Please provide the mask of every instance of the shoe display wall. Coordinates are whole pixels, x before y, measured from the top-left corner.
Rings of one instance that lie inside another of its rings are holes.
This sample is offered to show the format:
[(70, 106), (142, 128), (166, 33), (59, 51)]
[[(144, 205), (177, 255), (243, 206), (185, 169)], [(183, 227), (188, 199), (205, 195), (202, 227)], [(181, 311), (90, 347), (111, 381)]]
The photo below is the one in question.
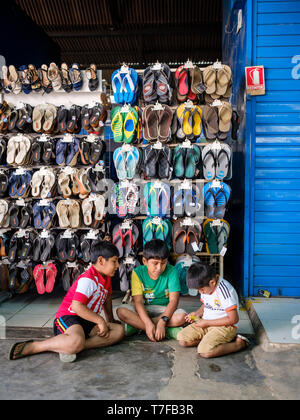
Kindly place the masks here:
[[(182, 256), (203, 258), (209, 256), (219, 257), (225, 254), (230, 230), (228, 222), (224, 219), (230, 203), (231, 189), (227, 183), (232, 177), (232, 147), (230, 137), (236, 138), (239, 118), (229, 101), (232, 89), (232, 73), (228, 66), (218, 62), (203, 68), (188, 62), (172, 69), (165, 63), (157, 63), (142, 70), (136, 70), (125, 65), (113, 72), (111, 79), (111, 95), (102, 91), (102, 74), (93, 63), (85, 70), (75, 63), (69, 67), (67, 63), (43, 65), (37, 69), (33, 64), (25, 65), (17, 69), (13, 66), (4, 67), (1, 84), (4, 96), (0, 109), (0, 268), (8, 274), (8, 289), (15, 294), (34, 291), (39, 294), (50, 293), (59, 285), (66, 292), (76, 279), (90, 265), (90, 250), (98, 239), (112, 241), (119, 250), (121, 267), (119, 279), (122, 292), (130, 288), (131, 269), (141, 263), (142, 248), (150, 239), (160, 239), (167, 243), (173, 261)], [(185, 281), (181, 275), (182, 293), (186, 294)]]

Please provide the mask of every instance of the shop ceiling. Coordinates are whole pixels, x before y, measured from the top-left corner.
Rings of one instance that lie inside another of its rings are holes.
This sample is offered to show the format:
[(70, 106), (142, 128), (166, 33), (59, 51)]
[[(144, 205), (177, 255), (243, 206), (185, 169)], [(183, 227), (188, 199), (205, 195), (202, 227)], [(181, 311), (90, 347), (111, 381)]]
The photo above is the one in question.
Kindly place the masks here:
[(136, 68), (142, 68), (157, 61), (168, 63), (175, 66), (185, 62), (188, 58), (197, 63), (209, 63), (221, 58), (222, 38), (222, 0), (50, 0), (15, 0), (15, 3), (59, 46), (61, 62), (71, 63), (77, 62), (84, 67), (95, 62), (99, 68), (110, 70), (114, 69), (124, 62)]

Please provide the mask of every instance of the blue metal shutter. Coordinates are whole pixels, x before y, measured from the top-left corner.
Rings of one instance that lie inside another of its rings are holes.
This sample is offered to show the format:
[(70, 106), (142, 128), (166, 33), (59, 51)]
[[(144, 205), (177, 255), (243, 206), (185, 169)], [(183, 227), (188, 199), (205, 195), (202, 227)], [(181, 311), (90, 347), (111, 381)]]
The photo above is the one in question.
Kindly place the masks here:
[(257, 96), (255, 106), (255, 144), (254, 203), (254, 238), (253, 276), (252, 293), (256, 296), (258, 289), (267, 289), (275, 296), (300, 296), (300, 0), (291, 1), (279, 0), (275, 1), (257, 0), (256, 31), (253, 55), (256, 64), (265, 66), (266, 96)]

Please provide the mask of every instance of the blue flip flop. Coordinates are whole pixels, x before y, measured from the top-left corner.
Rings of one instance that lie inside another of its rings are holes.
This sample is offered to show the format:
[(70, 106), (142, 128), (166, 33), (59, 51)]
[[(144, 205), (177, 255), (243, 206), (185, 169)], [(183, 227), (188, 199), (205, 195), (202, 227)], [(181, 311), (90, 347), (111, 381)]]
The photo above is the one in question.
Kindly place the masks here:
[(140, 154), (139, 150), (135, 147), (133, 147), (130, 151), (126, 153), (126, 168), (127, 178), (129, 179), (133, 179), (136, 174), (138, 165), (139, 165), (140, 159)]
[(42, 224), (42, 218), (41, 214), (42, 210), (42, 207), (38, 205), (38, 202), (33, 205), (33, 213), (34, 227), (38, 229), (41, 228)]
[(123, 99), (125, 103), (133, 104), (135, 102), (136, 98), (136, 89), (138, 80), (138, 76), (137, 72), (133, 69), (129, 69), (129, 73), (125, 74), (122, 85), (123, 87), (123, 91), (125, 92), (123, 96)]
[(142, 225), (143, 239), (143, 246), (145, 246), (145, 244), (155, 238), (155, 227), (153, 223), (152, 224), (152, 219), (153, 218), (149, 217), (144, 220)]
[(212, 187), (212, 182), (208, 182), (203, 189), (203, 197), (206, 209), (205, 214), (208, 218), (212, 218), (223, 219), (227, 206), (231, 193), (231, 189), (228, 185), (223, 182), (220, 183), (220, 187)]
[(65, 153), (67, 149), (67, 143), (63, 142), (62, 139), (59, 139), (56, 144), (56, 163), (59, 165), (63, 165), (61, 164), (65, 163)]
[(113, 159), (117, 175), (117, 177), (121, 180), (125, 180), (127, 176), (126, 167), (126, 156), (125, 152), (122, 151), (122, 147), (115, 149), (113, 156)]
[(118, 69), (112, 73), (111, 79), (111, 83), (112, 85), (114, 98), (116, 103), (121, 104), (122, 104), (124, 100), (123, 101), (124, 97), (122, 92), (123, 90), (122, 85), (123, 81), (121, 76), (120, 69)]

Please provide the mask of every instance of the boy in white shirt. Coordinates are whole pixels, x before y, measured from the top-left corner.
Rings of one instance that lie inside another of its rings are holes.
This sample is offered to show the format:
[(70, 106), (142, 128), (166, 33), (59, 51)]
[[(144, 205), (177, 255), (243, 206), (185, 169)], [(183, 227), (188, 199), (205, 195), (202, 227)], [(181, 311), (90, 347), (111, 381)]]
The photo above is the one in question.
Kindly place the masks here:
[(180, 345), (186, 347), (191, 347), (198, 346), (197, 350), (200, 356), (206, 358), (212, 358), (239, 351), (245, 348), (249, 345), (249, 339), (237, 334), (237, 328), (235, 324), (239, 321), (238, 310), (238, 297), (236, 292), (229, 282), (223, 279), (217, 274), (212, 266), (207, 266), (200, 263), (195, 263), (188, 269), (186, 281), (189, 289), (197, 289), (201, 295), (200, 301), (204, 304), (195, 312), (191, 312), (186, 316), (186, 320), (190, 325), (181, 330), (176, 337)]

